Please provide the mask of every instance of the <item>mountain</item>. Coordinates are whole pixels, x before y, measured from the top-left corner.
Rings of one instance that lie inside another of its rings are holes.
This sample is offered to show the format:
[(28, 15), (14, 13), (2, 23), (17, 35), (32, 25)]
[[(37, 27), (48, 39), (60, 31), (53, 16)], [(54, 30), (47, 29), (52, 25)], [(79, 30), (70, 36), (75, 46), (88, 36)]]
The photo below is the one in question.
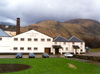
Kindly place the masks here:
[(83, 37), (84, 36), (89, 37), (93, 36), (100, 37), (100, 23), (99, 22), (95, 20), (85, 19), (73, 19), (75, 20), (70, 20), (62, 23), (60, 24), (72, 34), (70, 35), (74, 35), (79, 37)]
[(0, 28), (4, 30), (5, 31), (16, 31), (16, 25), (13, 24), (8, 22), (0, 22)]
[(49, 36), (54, 37), (58, 35), (63, 35), (64, 29), (63, 31), (63, 27), (60, 25), (61, 24), (57, 22), (52, 20), (47, 20), (49, 21), (43, 21), (39, 23), (35, 24), (32, 24), (28, 26), (24, 27), (21, 28), (21, 32), (29, 31), (27, 30), (29, 29), (33, 29), (45, 34)]
[(54, 37), (59, 35), (66, 38), (67, 37), (74, 36), (72, 35), (79, 37), (79, 38), (84, 37), (91, 37), (95, 36), (100, 38), (100, 23), (98, 21), (89, 19), (75, 19), (67, 21), (61, 23), (56, 21), (50, 20), (44, 21), (34, 24), (28, 25), (30, 26), (21, 27), (21, 32), (24, 32), (30, 30), (28, 29), (33, 29), (45, 34), (49, 36)]

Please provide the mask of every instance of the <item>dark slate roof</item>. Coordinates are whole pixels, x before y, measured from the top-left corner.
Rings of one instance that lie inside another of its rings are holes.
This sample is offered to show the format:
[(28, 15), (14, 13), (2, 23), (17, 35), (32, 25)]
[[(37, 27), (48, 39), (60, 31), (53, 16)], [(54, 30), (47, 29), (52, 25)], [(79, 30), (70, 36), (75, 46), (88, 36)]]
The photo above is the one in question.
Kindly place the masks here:
[(10, 37), (8, 34), (1, 29), (0, 30), (0, 37)]
[(68, 42), (68, 40), (60, 36), (58, 36), (54, 38), (53, 41), (56, 42)]
[(71, 42), (83, 42), (85, 41), (81, 40), (78, 38), (74, 36), (73, 36), (68, 40)]

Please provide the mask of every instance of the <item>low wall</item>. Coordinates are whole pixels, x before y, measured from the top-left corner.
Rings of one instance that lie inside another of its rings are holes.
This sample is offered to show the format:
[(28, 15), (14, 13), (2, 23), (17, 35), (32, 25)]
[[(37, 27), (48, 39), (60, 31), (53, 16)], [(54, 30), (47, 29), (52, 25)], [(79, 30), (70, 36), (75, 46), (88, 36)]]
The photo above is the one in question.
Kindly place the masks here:
[(100, 56), (93, 56), (81, 55), (74, 54), (74, 57), (77, 58), (89, 60), (100, 62)]

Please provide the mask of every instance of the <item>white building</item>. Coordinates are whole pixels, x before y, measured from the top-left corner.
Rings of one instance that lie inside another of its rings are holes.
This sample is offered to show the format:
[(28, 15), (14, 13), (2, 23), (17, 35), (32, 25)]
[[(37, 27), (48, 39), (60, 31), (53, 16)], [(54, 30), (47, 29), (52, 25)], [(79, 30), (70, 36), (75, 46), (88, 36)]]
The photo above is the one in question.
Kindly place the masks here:
[(85, 42), (81, 40), (74, 36), (71, 37), (66, 39), (60, 36), (58, 36), (54, 38), (53, 38), (41, 33), (34, 30), (32, 30), (25, 32), (21, 34), (19, 34), (15, 36), (10, 37), (10, 36), (5, 33), (1, 28), (0, 30), (0, 53), (31, 53), (29, 52), (34, 53), (46, 53), (53, 54), (57, 54), (61, 53), (60, 54), (68, 52), (76, 54), (77, 53), (85, 53)]

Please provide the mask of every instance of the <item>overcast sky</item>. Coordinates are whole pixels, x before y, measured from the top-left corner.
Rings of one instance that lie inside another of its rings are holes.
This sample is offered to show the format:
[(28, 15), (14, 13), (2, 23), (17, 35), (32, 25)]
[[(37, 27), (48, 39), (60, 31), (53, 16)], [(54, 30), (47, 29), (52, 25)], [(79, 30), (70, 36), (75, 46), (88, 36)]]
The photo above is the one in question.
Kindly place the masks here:
[(20, 16), (21, 26), (26, 26), (40, 21), (49, 20), (62, 21), (60, 22), (68, 21), (68, 20), (81, 18), (86, 19), (92, 19), (96, 20), (100, 22), (100, 0), (0, 0), (0, 22), (9, 22), (15, 24), (16, 24), (16, 18)]

